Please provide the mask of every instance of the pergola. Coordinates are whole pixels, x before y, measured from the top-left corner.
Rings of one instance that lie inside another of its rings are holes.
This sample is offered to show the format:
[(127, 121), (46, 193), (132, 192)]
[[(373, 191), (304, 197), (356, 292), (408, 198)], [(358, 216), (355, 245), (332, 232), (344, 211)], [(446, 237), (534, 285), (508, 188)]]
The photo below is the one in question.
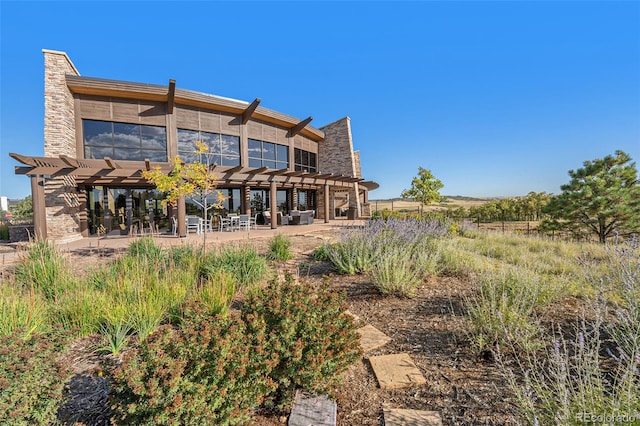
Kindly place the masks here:
[[(67, 180), (66, 185), (79, 188), (84, 185), (97, 185), (139, 187), (154, 187), (143, 177), (142, 172), (158, 168), (166, 173), (170, 173), (174, 167), (171, 163), (163, 162), (114, 160), (108, 157), (101, 159), (78, 159), (63, 155), (56, 157), (45, 157), (25, 156), (10, 152), (11, 157), (24, 165), (15, 167), (15, 173), (30, 176), (34, 214), (34, 233), (40, 238), (46, 238), (46, 224), (44, 179), (60, 178)], [(339, 190), (352, 188), (356, 183), (361, 182), (368, 187), (378, 185), (371, 182), (365, 182), (360, 178), (329, 173), (294, 171), (287, 169), (272, 170), (265, 167), (253, 168), (238, 166), (220, 166), (214, 165), (210, 167), (217, 176), (220, 186), (253, 187), (270, 187), (271, 213), (274, 218), (277, 212), (276, 197), (277, 188), (315, 188), (324, 187), (324, 221), (329, 222), (329, 189)], [(186, 235), (185, 204), (184, 199), (178, 202), (178, 231), (181, 236)], [(271, 221), (271, 228), (277, 228), (277, 221)]]

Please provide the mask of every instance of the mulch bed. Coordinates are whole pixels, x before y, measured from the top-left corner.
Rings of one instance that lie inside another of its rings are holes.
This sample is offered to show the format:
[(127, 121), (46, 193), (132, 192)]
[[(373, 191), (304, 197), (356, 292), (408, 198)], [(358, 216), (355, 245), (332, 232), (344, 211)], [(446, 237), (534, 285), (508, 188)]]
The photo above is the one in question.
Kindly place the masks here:
[[(500, 372), (492, 360), (483, 358), (470, 348), (465, 332), (468, 326), (463, 307), (464, 298), (473, 294), (473, 285), (470, 279), (450, 277), (434, 277), (419, 288), (413, 298), (381, 296), (365, 276), (336, 275), (329, 264), (312, 260), (309, 254), (316, 247), (324, 243), (327, 236), (291, 236), (295, 259), (287, 263), (287, 269), (296, 270), (301, 279), (318, 283), (328, 276), (332, 286), (346, 293), (346, 302), (351, 312), (360, 317), (361, 325), (370, 324), (392, 338), (390, 343), (365, 355), (370, 356), (407, 352), (428, 381), (425, 385), (397, 390), (381, 390), (369, 364), (364, 358), (347, 371), (341, 384), (332, 396), (338, 401), (338, 425), (383, 425), (383, 408), (399, 408), (436, 411), (440, 412), (445, 425), (480, 424), (494, 425), (514, 424), (512, 399)], [(99, 344), (99, 336), (91, 336), (74, 342), (65, 360), (72, 364), (76, 374), (66, 387), (71, 400), (62, 408), (60, 414), (87, 425), (109, 425), (108, 385), (103, 373), (104, 364), (118, 362), (109, 355), (96, 354), (95, 349)], [(254, 425), (281, 425), (286, 422), (286, 413), (258, 413), (255, 417)], [(256, 247), (260, 253), (266, 253), (268, 241), (255, 240)], [(109, 259), (95, 259), (103, 263)]]

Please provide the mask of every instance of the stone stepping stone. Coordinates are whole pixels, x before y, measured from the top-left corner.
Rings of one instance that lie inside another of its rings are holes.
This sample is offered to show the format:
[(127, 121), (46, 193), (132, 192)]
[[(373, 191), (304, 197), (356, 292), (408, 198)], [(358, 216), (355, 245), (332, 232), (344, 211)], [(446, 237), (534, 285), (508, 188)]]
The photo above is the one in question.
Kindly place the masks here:
[(360, 344), (362, 348), (365, 353), (373, 350), (383, 346), (390, 342), (392, 339), (388, 336), (382, 332), (371, 325), (367, 325), (363, 327), (356, 330), (356, 331), (360, 336)]
[(443, 425), (441, 417), (439, 413), (435, 411), (425, 411), (405, 409), (383, 409), (384, 421), (385, 426), (441, 426)]
[(373, 369), (381, 389), (396, 389), (422, 385), (426, 383), (426, 380), (411, 358), (408, 353), (395, 354), (369, 357), (369, 361)]
[(336, 426), (337, 412), (337, 406), (336, 402), (329, 399), (327, 395), (318, 396), (298, 390), (296, 393), (294, 403), (288, 422), (288, 426)]

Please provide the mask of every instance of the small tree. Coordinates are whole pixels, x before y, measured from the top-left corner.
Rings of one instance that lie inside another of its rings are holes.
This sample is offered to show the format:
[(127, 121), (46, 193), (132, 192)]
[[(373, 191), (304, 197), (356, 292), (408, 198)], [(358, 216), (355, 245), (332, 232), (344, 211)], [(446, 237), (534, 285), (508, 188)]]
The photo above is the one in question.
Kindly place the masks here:
[(9, 211), (11, 212), (13, 219), (29, 219), (33, 218), (33, 210), (32, 199), (31, 195), (30, 195), (19, 201), (10, 207), (9, 206)]
[(411, 199), (420, 202), (422, 206), (430, 204), (432, 202), (438, 202), (443, 201), (443, 198), (438, 191), (444, 186), (440, 180), (434, 177), (430, 170), (419, 167), (418, 176), (413, 178), (410, 189), (402, 190), (401, 197)]
[[(212, 171), (213, 161), (207, 145), (200, 141), (195, 141), (196, 148), (194, 152), (199, 156), (197, 161), (187, 164), (182, 161), (179, 156), (175, 157), (173, 170), (168, 174), (164, 174), (159, 166), (152, 170), (142, 172), (143, 177), (156, 186), (158, 190), (167, 193), (163, 202), (175, 206), (180, 197), (190, 197), (203, 211), (203, 217), (206, 224), (208, 220), (208, 211), (213, 208), (221, 208), (225, 198), (221, 191), (217, 190), (217, 178)], [(215, 202), (210, 202), (209, 197), (213, 195), (217, 196)], [(203, 238), (203, 245), (206, 246), (206, 229)]]
[(564, 228), (577, 235), (588, 233), (596, 233), (601, 243), (605, 243), (607, 238), (617, 232), (625, 233), (638, 232), (640, 228), (640, 184), (637, 179), (637, 170), (630, 156), (622, 151), (616, 151), (614, 156), (609, 155), (604, 158), (583, 162), (584, 168), (568, 171), (571, 178), (569, 183), (561, 186), (562, 192), (551, 200), (544, 210), (553, 218), (546, 221), (545, 226), (549, 228)]

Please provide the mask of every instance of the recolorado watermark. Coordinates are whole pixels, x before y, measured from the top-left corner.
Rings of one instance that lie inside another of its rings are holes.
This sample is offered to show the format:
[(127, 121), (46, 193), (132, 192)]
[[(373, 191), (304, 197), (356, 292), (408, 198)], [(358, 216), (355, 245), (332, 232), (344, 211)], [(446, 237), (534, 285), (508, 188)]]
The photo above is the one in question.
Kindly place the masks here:
[(633, 423), (640, 420), (640, 413), (628, 414), (609, 414), (587, 413), (577, 413), (575, 417), (576, 417), (576, 421), (584, 423), (597, 423), (616, 424)]

